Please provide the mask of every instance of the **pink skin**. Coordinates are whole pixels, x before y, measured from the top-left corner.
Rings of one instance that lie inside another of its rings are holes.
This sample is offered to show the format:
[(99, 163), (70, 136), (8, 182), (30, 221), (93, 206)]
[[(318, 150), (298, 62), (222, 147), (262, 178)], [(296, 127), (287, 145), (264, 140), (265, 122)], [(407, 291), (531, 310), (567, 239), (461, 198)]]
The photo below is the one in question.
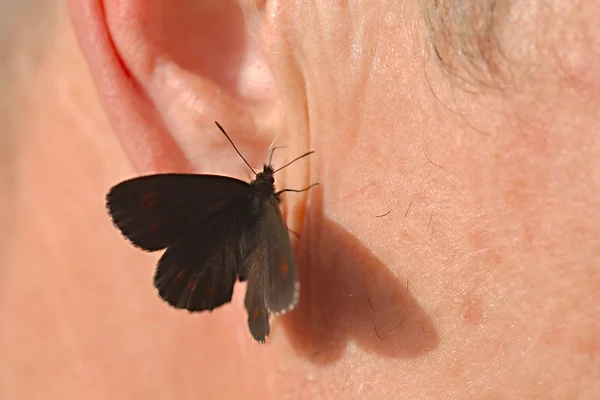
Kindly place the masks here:
[[(523, 29), (507, 29), (498, 35), (513, 61), (514, 85), (502, 92), (483, 90), (477, 96), (462, 91), (425, 55), (421, 13), (413, 1), (384, 7), (358, 1), (341, 9), (333, 1), (310, 5), (301, 1), (266, 2), (263, 14), (250, 13), (251, 3), (185, 1), (177, 7), (167, 0), (105, 2), (72, 0), (51, 43), (41, 72), (30, 79), (36, 94), (17, 99), (20, 163), (10, 213), (18, 222), (7, 243), (6, 296), (0, 316), (1, 335), (1, 398), (89, 399), (240, 398), (377, 398), (416, 399), (593, 398), (600, 390), (600, 301), (600, 165), (598, 59), (592, 10), (554, 25), (555, 15), (520, 14)], [(315, 181), (322, 185), (306, 194), (284, 194), (284, 210), (289, 227), (302, 235), (296, 245), (301, 281), (300, 305), (292, 312), (272, 321), (272, 333), (266, 345), (255, 344), (247, 330), (242, 285), (237, 285), (232, 303), (211, 313), (191, 315), (168, 307), (156, 295), (151, 283), (156, 256), (133, 250), (110, 224), (102, 204), (107, 188), (125, 178), (158, 171), (217, 173), (248, 179), (246, 167), (212, 123), (218, 119), (251, 164), (260, 167), (273, 140), (289, 147), (276, 152), (275, 166), (312, 148), (317, 153), (276, 174), (277, 187), (302, 188)], [(587, 41), (551, 32), (559, 25), (568, 32), (590, 25)], [(544, 58), (525, 52), (535, 42)], [(545, 40), (538, 40), (537, 26), (546, 26)], [(70, 11), (76, 35), (66, 21)]]

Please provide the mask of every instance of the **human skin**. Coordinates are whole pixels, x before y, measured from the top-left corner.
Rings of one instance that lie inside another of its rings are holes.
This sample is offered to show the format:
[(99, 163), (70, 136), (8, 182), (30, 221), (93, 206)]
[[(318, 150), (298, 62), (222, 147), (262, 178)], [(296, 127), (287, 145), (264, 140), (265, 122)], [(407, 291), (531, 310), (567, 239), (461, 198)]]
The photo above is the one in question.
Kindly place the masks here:
[[(421, 10), (414, 2), (336, 4), (287, 1), (252, 4), (184, 2), (176, 8), (167, 0), (105, 2), (74, 0), (59, 10), (56, 34), (51, 37), (41, 67), (15, 101), (18, 160), (6, 217), (13, 229), (6, 242), (0, 345), (0, 398), (173, 399), (286, 398), (502, 399), (597, 398), (600, 394), (600, 303), (596, 301), (600, 286), (600, 120), (598, 2), (553, 4), (557, 9), (531, 8), (530, 2), (516, 1), (496, 33), (503, 50), (502, 78), (487, 80), (465, 69), (457, 71), (434, 61)], [(302, 188), (315, 181), (321, 185), (304, 194), (284, 194), (286, 222), (301, 238), (294, 238), (301, 286), (299, 305), (290, 314), (272, 320), (272, 332), (266, 345), (255, 344), (247, 329), (242, 284), (237, 285), (232, 302), (210, 313), (192, 314), (170, 308), (157, 296), (151, 282), (156, 256), (132, 248), (111, 225), (104, 208), (105, 191), (125, 178), (156, 172), (218, 173), (248, 179), (247, 168), (213, 124), (218, 120), (253, 166), (265, 161), (271, 141), (288, 147), (275, 153), (276, 166), (310, 149), (316, 153), (276, 174), (279, 188)], [(474, 77), (476, 91), (459, 78)]]

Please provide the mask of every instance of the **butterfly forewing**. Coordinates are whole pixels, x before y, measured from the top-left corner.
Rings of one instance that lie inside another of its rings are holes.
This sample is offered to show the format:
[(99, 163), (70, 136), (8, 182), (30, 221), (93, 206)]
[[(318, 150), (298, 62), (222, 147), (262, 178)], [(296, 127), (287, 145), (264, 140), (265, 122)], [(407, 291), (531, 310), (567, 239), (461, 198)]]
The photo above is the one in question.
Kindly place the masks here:
[(134, 245), (148, 251), (160, 250), (177, 243), (197, 226), (207, 223), (206, 221), (227, 210), (230, 204), (235, 202), (250, 192), (250, 185), (246, 182), (225, 176), (184, 174), (157, 174), (127, 180), (113, 187), (107, 195), (107, 208), (115, 225)]

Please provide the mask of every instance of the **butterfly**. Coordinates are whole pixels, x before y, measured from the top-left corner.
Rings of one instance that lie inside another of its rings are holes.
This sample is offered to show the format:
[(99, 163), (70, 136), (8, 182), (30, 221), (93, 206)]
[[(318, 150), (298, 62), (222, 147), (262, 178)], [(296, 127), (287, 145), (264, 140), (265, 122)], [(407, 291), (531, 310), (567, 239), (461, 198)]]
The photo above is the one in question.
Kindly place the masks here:
[(299, 286), (296, 263), (287, 228), (280, 209), (281, 194), (285, 192), (304, 192), (316, 184), (301, 190), (286, 189), (275, 191), (274, 174), (294, 162), (313, 153), (309, 151), (276, 170), (271, 164), (274, 147), (269, 160), (261, 172), (255, 172), (238, 150), (221, 125), (214, 122), (255, 175), (254, 179), (249, 182), (219, 175), (165, 173), (138, 177), (121, 182), (110, 189), (106, 197), (108, 212), (115, 226), (134, 246), (149, 252), (166, 249), (158, 261), (153, 281), (160, 297), (173, 307), (194, 312), (212, 310), (231, 301), (235, 281), (247, 282), (245, 301), (250, 332), (256, 341), (264, 344), (270, 332), (270, 314), (279, 315), (292, 310), (299, 301)]

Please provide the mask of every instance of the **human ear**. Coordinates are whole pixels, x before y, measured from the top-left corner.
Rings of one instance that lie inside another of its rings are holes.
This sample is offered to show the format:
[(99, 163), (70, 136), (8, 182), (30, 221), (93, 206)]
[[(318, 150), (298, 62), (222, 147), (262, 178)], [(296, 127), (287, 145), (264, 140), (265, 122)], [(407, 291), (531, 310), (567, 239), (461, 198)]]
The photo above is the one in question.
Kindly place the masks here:
[(218, 120), (252, 166), (264, 161), (265, 151), (280, 129), (279, 104), (271, 73), (263, 57), (260, 44), (261, 15), (247, 2), (224, 0), (214, 2), (151, 0), (100, 1), (96, 0), (71, 0), (70, 7), (74, 27), (106, 113), (128, 156), (139, 173), (164, 172), (190, 172), (236, 174), (245, 179), (244, 165), (214, 124)]

